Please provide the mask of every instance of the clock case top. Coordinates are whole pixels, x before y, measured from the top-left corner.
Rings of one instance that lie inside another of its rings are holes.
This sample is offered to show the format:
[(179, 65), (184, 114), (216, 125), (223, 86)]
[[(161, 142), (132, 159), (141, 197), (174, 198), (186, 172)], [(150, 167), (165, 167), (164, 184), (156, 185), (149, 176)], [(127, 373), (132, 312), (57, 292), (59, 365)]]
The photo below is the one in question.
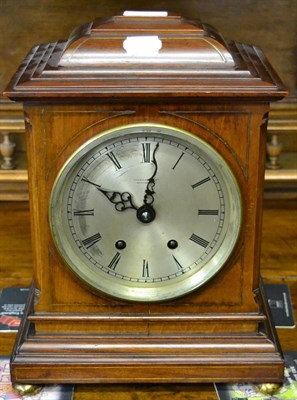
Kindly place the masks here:
[(132, 97), (138, 101), (164, 97), (174, 98), (183, 97), (195, 100), (213, 97), (267, 99), (278, 99), (286, 94), (283, 84), (259, 48), (253, 46), (225, 40), (212, 26), (195, 21), (190, 21), (178, 16), (156, 17), (136, 17), (116, 16), (109, 19), (99, 19), (81, 26), (72, 32), (68, 40), (34, 46), (7, 87), (4, 94), (12, 99), (26, 100), (73, 99), (107, 99), (111, 101)]

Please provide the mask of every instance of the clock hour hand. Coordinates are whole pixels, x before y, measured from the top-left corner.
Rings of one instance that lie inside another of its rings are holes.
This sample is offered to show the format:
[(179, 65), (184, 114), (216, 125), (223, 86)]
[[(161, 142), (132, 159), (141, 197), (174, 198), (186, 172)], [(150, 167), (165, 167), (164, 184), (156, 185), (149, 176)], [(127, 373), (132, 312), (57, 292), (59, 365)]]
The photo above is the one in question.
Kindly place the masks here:
[(159, 146), (159, 143), (157, 143), (153, 152), (152, 163), (154, 164), (155, 168), (152, 176), (148, 179), (148, 183), (146, 188), (143, 203), (144, 201), (144, 205), (149, 205), (153, 204), (154, 200), (153, 194), (154, 196), (155, 192), (154, 190), (155, 182), (155, 177), (157, 173), (158, 169), (158, 166), (155, 155), (157, 150)]
[(137, 208), (133, 203), (132, 199), (132, 195), (128, 192), (124, 192), (122, 193), (115, 191), (104, 189), (103, 190), (102, 186), (91, 181), (84, 177), (83, 176), (82, 181), (86, 182), (92, 185), (104, 195), (111, 203), (115, 205), (115, 209), (120, 212), (121, 212), (127, 209), (133, 209), (137, 210)]

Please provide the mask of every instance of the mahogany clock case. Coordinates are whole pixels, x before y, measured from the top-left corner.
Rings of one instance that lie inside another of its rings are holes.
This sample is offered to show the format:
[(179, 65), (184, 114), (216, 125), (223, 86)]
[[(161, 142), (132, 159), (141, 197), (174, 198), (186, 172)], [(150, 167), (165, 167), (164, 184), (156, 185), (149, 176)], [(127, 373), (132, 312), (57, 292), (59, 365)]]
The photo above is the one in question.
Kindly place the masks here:
[[(96, 106), (88, 104), (88, 106), (46, 106), (25, 108), (30, 113), (31, 135), (35, 146), (42, 151), (43, 156), (34, 160), (38, 183), (34, 190), (39, 211), (39, 222), (34, 230), (38, 229), (35, 234), (40, 247), (39, 252), (42, 263), (36, 270), (42, 270), (42, 276), (35, 276), (36, 286), (52, 285), (48, 294), (53, 299), (45, 300), (46, 293), (41, 295), (37, 307), (47, 311), (63, 312), (75, 309), (78, 311), (87, 306), (90, 312), (97, 311), (108, 302), (112, 301), (115, 307), (117, 302), (93, 294), (74, 278), (59, 256), (53, 241), (48, 222), (48, 205), (54, 183), (64, 164), (74, 152), (98, 133), (123, 126), (142, 123), (152, 123), (175, 127), (195, 134), (215, 148), (221, 154), (231, 167), (244, 197), (251, 195), (246, 191), (254, 189), (258, 180), (262, 179), (258, 172), (259, 159), (263, 159), (256, 135), (248, 140), (242, 140), (239, 148), (238, 137), (251, 136), (247, 127), (256, 120), (256, 116), (251, 117), (246, 111), (236, 107), (232, 110), (225, 110), (225, 106), (219, 108), (214, 106), (185, 107), (184, 111), (173, 106), (144, 105), (140, 106), (129, 105), (129, 109), (116, 105), (110, 107), (104, 105)], [(254, 297), (250, 290), (253, 284), (253, 279), (258, 280), (254, 270), (246, 272), (247, 277), (243, 276), (247, 267), (254, 264), (254, 259), (258, 254), (259, 233), (252, 230), (251, 225), (255, 229), (257, 215), (253, 214), (254, 222), (249, 222), (245, 210), (242, 231), (233, 260), (232, 267), (224, 267), (224, 274), (215, 278), (216, 285), (210, 283), (196, 293), (190, 295), (191, 300), (187, 299), (187, 303), (193, 303), (192, 298), (199, 297), (194, 303), (199, 303), (199, 310), (215, 312), (219, 306), (225, 312), (230, 304), (237, 305), (236, 311), (244, 312), (255, 306)], [(249, 162), (250, 155), (244, 143), (249, 143), (253, 155), (258, 157), (258, 164)], [(156, 304), (136, 305), (132, 306), (146, 310), (161, 307)], [(39, 145), (36, 141), (35, 130), (45, 133)], [(202, 309), (203, 299), (205, 295), (212, 299), (206, 309)], [(184, 299), (176, 300), (173, 311), (177, 312), (180, 301), (184, 312)], [(263, 121), (261, 112), (256, 121), (258, 132)], [(232, 291), (226, 290), (227, 283), (240, 282), (236, 285), (232, 285)], [(120, 309), (132, 307), (130, 303), (120, 305)], [(240, 255), (247, 247), (247, 254), (244, 258)], [(162, 309), (170, 306), (162, 304)], [(250, 181), (250, 189), (246, 183)], [(46, 271), (44, 265), (49, 265)], [(232, 132), (230, 136), (225, 132)], [(231, 149), (236, 148), (236, 153)], [(248, 236), (250, 240), (244, 240)], [(72, 119), (67, 118), (70, 114)]]
[[(19, 383), (100, 382), (149, 382), (281, 381), (283, 376), (283, 359), (261, 288), (259, 266), (266, 124), (269, 102), (285, 95), (285, 91), (279, 79), (259, 49), (224, 40), (212, 27), (170, 16), (157, 18), (131, 17), (118, 17), (85, 25), (75, 31), (68, 41), (34, 47), (6, 90), (7, 97), (24, 102), (27, 141), (34, 266), (34, 279), (29, 300), (12, 358), (12, 380)], [(164, 302), (145, 303), (122, 301), (93, 291), (71, 272), (54, 244), (50, 228), (48, 211), (51, 193), (56, 179), (68, 158), (87, 141), (104, 132), (133, 124), (158, 124), (189, 132), (206, 142), (222, 156), (235, 176), (241, 193), (243, 214), (240, 234), (232, 254), (219, 273), (199, 289), (180, 298)], [(123, 40), (134, 35), (155, 35), (162, 43), (162, 51), (146, 56), (140, 54), (136, 58), (123, 50)]]

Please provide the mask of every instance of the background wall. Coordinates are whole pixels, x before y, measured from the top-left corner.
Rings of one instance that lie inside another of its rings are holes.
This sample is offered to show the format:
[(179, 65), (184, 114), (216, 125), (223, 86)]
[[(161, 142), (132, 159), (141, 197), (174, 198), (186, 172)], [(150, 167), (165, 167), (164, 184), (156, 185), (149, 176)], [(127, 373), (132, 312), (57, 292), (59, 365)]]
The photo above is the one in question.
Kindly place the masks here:
[(120, 13), (125, 10), (164, 10), (206, 22), (216, 27), (226, 39), (231, 39), (242, 42), (255, 44), (261, 47), (290, 90), (291, 95), (296, 95), (297, 49), (297, 0), (157, 0), (144, 1), (136, 0), (13, 0), (0, 0), (0, 93), (31, 47), (38, 43), (45, 43), (62, 39), (67, 39), (71, 31), (76, 27), (97, 17), (107, 17)]

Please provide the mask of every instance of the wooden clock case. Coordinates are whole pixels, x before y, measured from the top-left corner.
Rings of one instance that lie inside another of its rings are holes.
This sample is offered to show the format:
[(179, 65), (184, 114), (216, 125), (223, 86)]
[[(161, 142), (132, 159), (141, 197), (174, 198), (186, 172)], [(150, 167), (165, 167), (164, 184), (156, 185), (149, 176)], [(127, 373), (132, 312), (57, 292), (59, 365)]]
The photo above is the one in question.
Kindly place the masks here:
[[(262, 201), (265, 152), (265, 136), (269, 102), (283, 97), (286, 93), (278, 77), (260, 50), (256, 47), (225, 40), (213, 27), (177, 16), (157, 17), (134, 17), (119, 16), (104, 20), (96, 20), (75, 30), (68, 40), (33, 47), (6, 89), (5, 95), (24, 104), (27, 142), (34, 263), (34, 278), (26, 310), (11, 360), (12, 380), (17, 383), (66, 383), (157, 382), (224, 382), (230, 381), (275, 382), (282, 380), (284, 365), (281, 352), (261, 286), (259, 261), (260, 255)], [(77, 148), (99, 133), (125, 124), (151, 123), (172, 126), (191, 132), (206, 141), (222, 155), (235, 175), (242, 195), (243, 219), (240, 236), (235, 249), (223, 269), (205, 285), (192, 293), (175, 300), (158, 303), (137, 303), (121, 301), (93, 292), (75, 277), (60, 257), (52, 239), (48, 219), (49, 199), (54, 182), (64, 163)], [(143, 43), (140, 47), (133, 42), (135, 37)]]

